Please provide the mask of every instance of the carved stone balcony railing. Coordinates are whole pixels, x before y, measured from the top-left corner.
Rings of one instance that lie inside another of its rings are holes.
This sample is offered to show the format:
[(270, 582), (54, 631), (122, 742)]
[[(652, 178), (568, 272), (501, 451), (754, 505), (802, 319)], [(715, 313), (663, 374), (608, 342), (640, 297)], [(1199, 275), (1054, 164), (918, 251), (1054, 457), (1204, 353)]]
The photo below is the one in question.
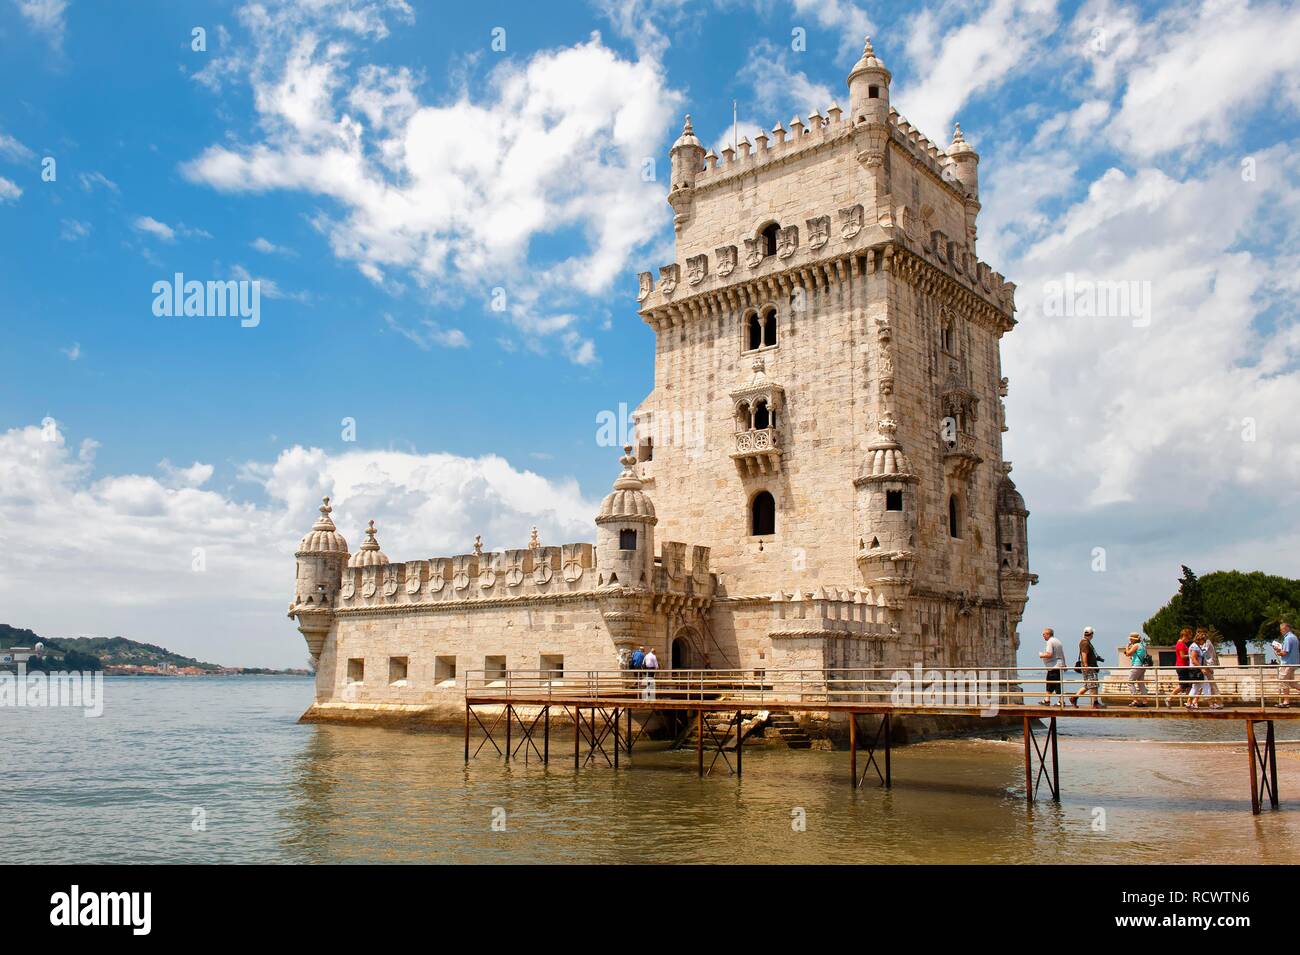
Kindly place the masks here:
[(746, 475), (775, 473), (780, 470), (781, 451), (779, 445), (779, 432), (774, 428), (743, 430), (735, 434), (736, 450), (731, 456)]
[(958, 431), (952, 440), (943, 442), (945, 467), (950, 475), (957, 478), (967, 478), (983, 460), (976, 451), (976, 441), (974, 435)]

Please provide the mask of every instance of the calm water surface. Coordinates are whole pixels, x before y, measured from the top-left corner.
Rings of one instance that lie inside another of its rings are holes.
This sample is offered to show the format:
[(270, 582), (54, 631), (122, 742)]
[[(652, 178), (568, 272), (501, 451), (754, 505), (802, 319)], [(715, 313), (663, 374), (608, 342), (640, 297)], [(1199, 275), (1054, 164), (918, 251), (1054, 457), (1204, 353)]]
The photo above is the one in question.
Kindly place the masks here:
[[(1066, 721), (1061, 744), (1063, 803), (1026, 809), (1023, 793), (1023, 752), (1019, 738), (928, 743), (894, 750), (894, 790), (849, 789), (847, 753), (746, 749), (743, 784), (721, 772), (702, 781), (694, 775), (694, 753), (637, 752), (633, 769), (573, 771), (563, 740), (550, 767), (481, 757), (466, 766), (458, 734), (297, 724), (312, 695), (311, 683), (301, 678), (109, 678), (104, 716), (88, 720), (75, 710), (0, 709), (0, 862), (782, 862), (801, 863), (1044, 862), (1300, 862), (1300, 745), (1278, 747), (1283, 810), (1252, 817), (1243, 726), (1119, 721)], [(806, 832), (792, 831), (792, 812), (806, 815)], [(491, 829), (496, 810), (505, 810), (505, 832)], [(194, 830), (195, 808), (205, 811), (206, 830)], [(1098, 809), (1104, 810), (1105, 831), (1094, 829)], [(1116, 738), (1121, 732), (1144, 737), (1140, 742)]]

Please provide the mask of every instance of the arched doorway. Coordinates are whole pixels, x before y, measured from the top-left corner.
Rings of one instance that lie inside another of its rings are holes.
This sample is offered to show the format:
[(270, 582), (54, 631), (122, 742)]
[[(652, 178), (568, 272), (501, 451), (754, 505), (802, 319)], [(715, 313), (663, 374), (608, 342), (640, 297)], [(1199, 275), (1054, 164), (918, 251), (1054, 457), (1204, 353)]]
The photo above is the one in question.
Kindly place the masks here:
[(699, 669), (703, 666), (698, 649), (698, 634), (691, 628), (684, 628), (678, 631), (671, 644), (671, 668), (676, 669)]

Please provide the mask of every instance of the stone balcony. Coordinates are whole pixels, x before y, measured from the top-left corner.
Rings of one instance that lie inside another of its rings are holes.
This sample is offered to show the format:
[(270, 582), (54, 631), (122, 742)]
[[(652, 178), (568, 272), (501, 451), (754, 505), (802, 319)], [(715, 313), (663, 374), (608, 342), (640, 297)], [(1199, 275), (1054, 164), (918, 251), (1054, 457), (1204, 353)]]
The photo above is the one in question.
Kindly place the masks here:
[(741, 430), (735, 434), (736, 450), (731, 455), (746, 476), (775, 473), (780, 471), (781, 451), (779, 445), (779, 432), (774, 428)]
[(977, 452), (975, 435), (959, 432), (952, 439), (943, 441), (945, 468), (951, 477), (962, 478), (968, 477), (983, 460)]

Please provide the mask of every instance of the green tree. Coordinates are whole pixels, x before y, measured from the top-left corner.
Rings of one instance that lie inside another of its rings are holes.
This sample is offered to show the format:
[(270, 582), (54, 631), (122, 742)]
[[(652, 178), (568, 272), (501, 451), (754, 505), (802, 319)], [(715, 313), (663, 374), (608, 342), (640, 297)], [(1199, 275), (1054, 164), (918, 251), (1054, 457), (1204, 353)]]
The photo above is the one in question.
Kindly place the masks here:
[(1198, 578), (1185, 566), (1179, 591), (1144, 624), (1144, 630), (1154, 644), (1168, 644), (1176, 641), (1178, 630), (1184, 626), (1205, 626), (1217, 631), (1235, 646), (1240, 663), (1246, 663), (1250, 645), (1261, 645), (1277, 638), (1277, 620), (1289, 617), (1294, 623), (1296, 607), (1300, 607), (1300, 581), (1257, 572), (1217, 571)]

